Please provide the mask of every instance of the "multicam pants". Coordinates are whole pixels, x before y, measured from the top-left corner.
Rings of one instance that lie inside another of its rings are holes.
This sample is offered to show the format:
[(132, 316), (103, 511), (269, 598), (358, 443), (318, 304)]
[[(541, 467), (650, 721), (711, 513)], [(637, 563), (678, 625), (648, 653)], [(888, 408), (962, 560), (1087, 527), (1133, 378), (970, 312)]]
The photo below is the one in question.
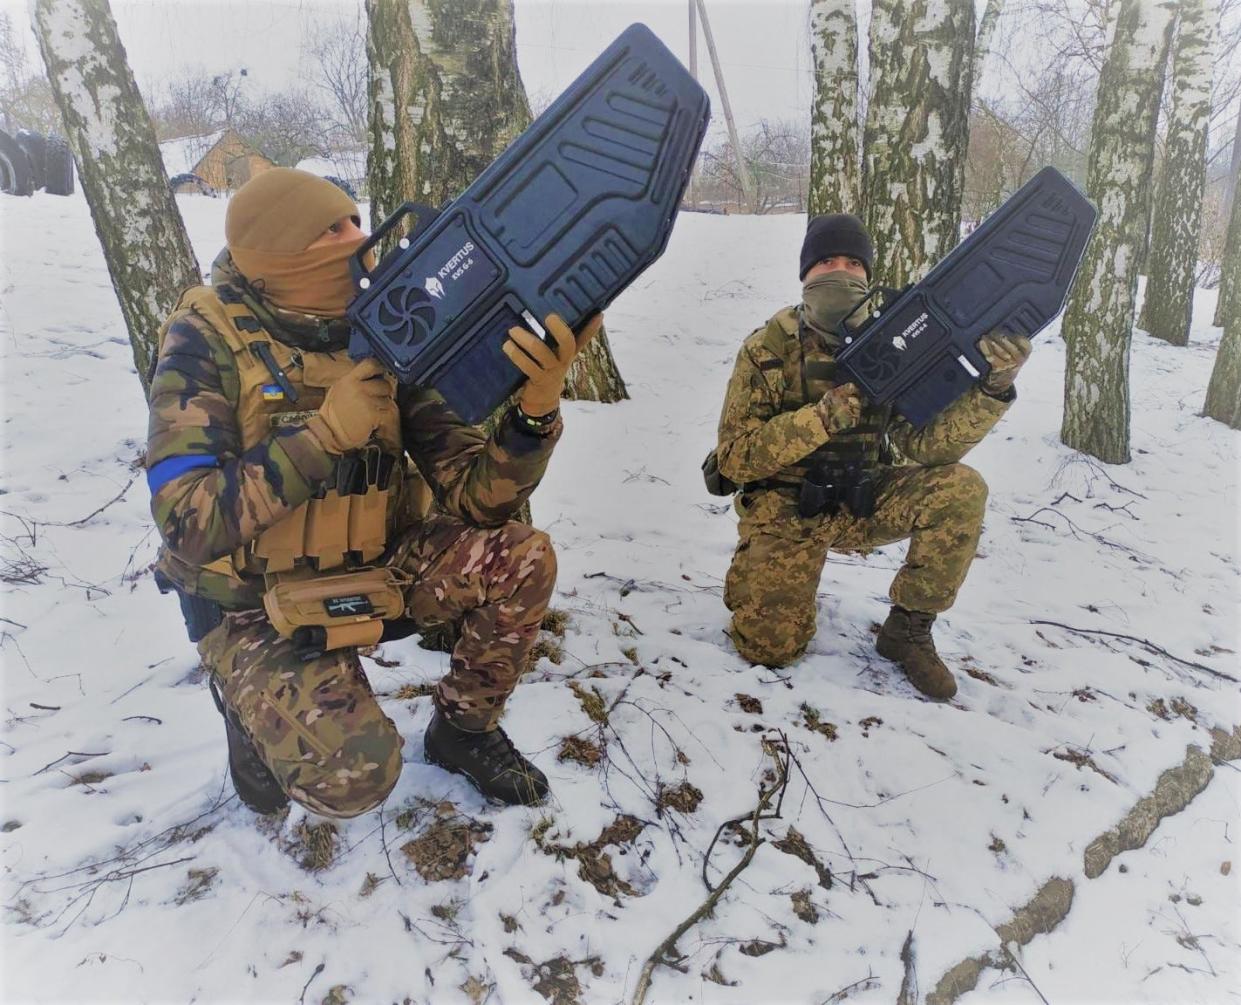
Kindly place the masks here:
[(816, 630), (817, 590), (828, 551), (863, 551), (909, 538), (907, 558), (888, 591), (893, 603), (910, 610), (936, 614), (950, 607), (975, 555), (988, 491), (982, 476), (961, 463), (940, 466), (891, 468), (882, 475), (873, 516), (859, 520), (846, 512), (833, 516), (800, 518), (792, 495), (771, 490), (744, 495), (738, 501), (740, 539), (725, 581), (725, 603), (734, 615), (729, 632), (739, 653), (750, 662), (781, 668), (801, 656)]
[[(354, 816), (382, 803), (399, 778), (403, 740), (375, 699), (354, 649), (337, 650), (304, 662), (270, 624), (262, 610), (233, 613), (198, 643), (203, 662), (218, 681), (225, 702), (236, 714), (262, 758), (290, 797), (319, 813), (340, 817)], [(438, 684), (434, 699), (440, 710), (462, 729), (483, 730), (495, 728), (507, 697), (518, 683), (552, 593), (557, 565), (549, 537), (542, 532), (514, 521), (495, 528), (478, 528), (447, 517), (431, 517), (396, 543), (390, 562), (415, 578), (406, 598), (407, 614), (421, 626), (454, 622), (461, 627), (447, 675)]]

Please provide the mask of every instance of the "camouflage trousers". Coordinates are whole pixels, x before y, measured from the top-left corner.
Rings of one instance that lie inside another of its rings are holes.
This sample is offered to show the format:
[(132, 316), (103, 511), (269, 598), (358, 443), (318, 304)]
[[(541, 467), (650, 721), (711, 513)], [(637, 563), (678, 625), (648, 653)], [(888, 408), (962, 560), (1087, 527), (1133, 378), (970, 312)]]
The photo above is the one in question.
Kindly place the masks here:
[[(335, 650), (307, 662), (295, 654), (292, 642), (276, 633), (262, 610), (233, 613), (199, 642), (199, 651), (222, 696), (270, 770), (290, 797), (321, 815), (352, 817), (379, 805), (393, 788), (400, 774), (403, 739), (377, 703), (354, 648)], [(557, 563), (548, 535), (516, 521), (494, 528), (481, 528), (436, 515), (403, 536), (391, 551), (390, 563), (415, 577), (406, 597), (406, 614), (421, 626), (458, 623), (461, 631), (447, 672), (433, 695), (437, 707), (460, 728), (483, 731), (495, 728), (506, 700), (522, 674), (553, 589)]]
[(988, 487), (977, 471), (960, 463), (930, 467), (911, 466), (888, 469), (880, 478), (874, 515), (860, 520), (844, 511), (834, 516), (799, 518), (792, 494), (769, 490), (739, 496), (739, 542), (726, 578), (724, 599), (733, 616), (729, 632), (739, 653), (750, 662), (781, 668), (801, 656), (816, 631), (818, 585), (829, 551), (855, 552), (909, 539), (908, 554), (888, 593), (893, 603), (910, 610), (936, 614), (951, 607), (977, 550)]

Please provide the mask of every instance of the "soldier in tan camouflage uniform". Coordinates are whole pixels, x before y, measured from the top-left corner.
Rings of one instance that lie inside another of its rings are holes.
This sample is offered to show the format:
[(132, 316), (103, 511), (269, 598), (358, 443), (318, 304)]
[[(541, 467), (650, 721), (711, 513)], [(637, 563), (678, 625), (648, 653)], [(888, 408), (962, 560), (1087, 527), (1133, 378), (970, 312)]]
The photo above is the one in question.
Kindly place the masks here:
[[(836, 213), (811, 220), (801, 254), (802, 304), (779, 312), (745, 341), (736, 361), (719, 424), (717, 459), (719, 473), (738, 484), (739, 543), (726, 579), (725, 602), (733, 615), (730, 634), (740, 654), (752, 662), (780, 668), (799, 658), (815, 633), (817, 588), (829, 551), (862, 551), (908, 538), (909, 552), (889, 591), (893, 605), (876, 643), (879, 653), (898, 662), (918, 690), (943, 701), (955, 694), (957, 684), (935, 650), (930, 631), (936, 614), (951, 607), (975, 554), (988, 490), (979, 472), (958, 462), (996, 423), (1014, 399), (1013, 379), (1030, 352), (1029, 339), (993, 333), (980, 346), (992, 367), (982, 382), (919, 431), (884, 409), (862, 401), (854, 383), (836, 383), (834, 355), (839, 345), (838, 326), (866, 294), (873, 254), (870, 236), (855, 217)], [(804, 517), (797, 512), (800, 490), (806, 473), (829, 470), (833, 481), (869, 486), (870, 491), (830, 512)]]
[[(291, 169), (271, 169), (249, 182), (231, 199), (226, 218), (227, 246), (214, 263), (211, 287), (188, 290), (164, 327), (151, 387), (147, 465), (154, 517), (164, 541), (156, 569), (161, 585), (176, 588), (226, 722), (231, 773), (241, 798), (261, 813), (280, 809), (290, 797), (322, 814), (347, 818), (372, 808), (388, 796), (400, 773), (403, 740), (376, 701), (357, 658), (357, 646), (439, 622), (461, 628), (448, 673), (438, 684), (425, 744), (428, 759), (464, 774), (488, 796), (509, 803), (537, 803), (547, 796), (547, 778), (515, 750), (497, 721), (520, 676), (554, 587), (555, 559), (547, 534), (510, 519), (538, 484), (562, 429), (558, 406), (566, 369), (602, 321), (594, 318), (577, 338), (555, 316), (547, 319), (557, 350), (522, 329), (513, 329), (504, 351), (528, 377), (518, 400), (490, 436), (463, 423), (434, 391), (397, 385), (373, 359), (354, 364), (348, 357), (344, 309), (353, 292), (347, 262), (363, 241), (356, 204), (330, 182)], [(274, 586), (304, 591), (326, 584), (338, 609), (366, 613), (289, 633)], [(381, 621), (373, 600), (398, 597)]]

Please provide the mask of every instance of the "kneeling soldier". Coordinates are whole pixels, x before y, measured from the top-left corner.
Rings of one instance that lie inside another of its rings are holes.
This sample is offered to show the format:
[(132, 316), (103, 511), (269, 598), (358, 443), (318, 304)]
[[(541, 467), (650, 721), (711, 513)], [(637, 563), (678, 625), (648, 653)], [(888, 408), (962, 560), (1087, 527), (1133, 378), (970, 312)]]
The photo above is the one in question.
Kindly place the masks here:
[[(995, 334), (984, 339), (980, 348), (993, 367), (985, 379), (920, 431), (892, 414), (890, 408), (863, 403), (855, 384), (836, 382), (834, 357), (839, 345), (838, 326), (860, 324), (863, 311), (849, 315), (867, 293), (873, 256), (872, 239), (856, 217), (838, 214), (812, 218), (800, 253), (803, 303), (780, 311), (745, 341), (736, 361), (719, 424), (717, 459), (719, 472), (738, 485), (739, 542), (726, 578), (725, 601), (733, 616), (729, 632), (739, 653), (751, 662), (779, 668), (800, 657), (815, 632), (817, 590), (828, 550), (859, 551), (909, 538), (907, 559), (890, 587), (892, 607), (877, 640), (878, 653), (899, 663), (915, 688), (942, 701), (954, 696), (957, 684), (935, 650), (930, 630), (937, 614), (951, 607), (976, 551), (988, 490), (980, 474), (958, 461), (995, 425), (1014, 399), (1013, 379), (1031, 351), (1028, 338)], [(798, 502), (808, 475), (823, 503), (821, 511), (801, 516)]]
[(226, 210), (226, 247), (214, 262), (211, 287), (190, 288), (164, 326), (151, 388), (147, 469), (155, 520), (163, 539), (156, 580), (177, 590), (226, 724), (231, 775), (240, 798), (258, 812), (274, 812), (291, 798), (321, 814), (348, 818), (381, 803), (400, 776), (403, 739), (378, 705), (359, 662), (356, 648), (439, 622), (460, 626), (449, 670), (434, 692), (435, 710), (424, 740), (427, 759), (466, 776), (487, 796), (507, 803), (535, 804), (547, 796), (547, 778), (514, 748), (497, 721), (522, 672), (554, 587), (556, 560), (547, 534), (510, 519), (539, 483), (562, 427), (557, 409), (567, 367), (602, 321), (596, 317), (577, 339), (554, 315), (547, 322), (559, 349), (515, 328), (504, 351), (528, 377), (518, 400), (490, 436), (463, 423), (434, 391), (396, 385), (375, 360), (350, 361), (344, 312), (353, 291), (347, 262), (364, 240), (356, 204), (334, 184), (304, 172), (277, 167), (257, 176), (236, 193)]

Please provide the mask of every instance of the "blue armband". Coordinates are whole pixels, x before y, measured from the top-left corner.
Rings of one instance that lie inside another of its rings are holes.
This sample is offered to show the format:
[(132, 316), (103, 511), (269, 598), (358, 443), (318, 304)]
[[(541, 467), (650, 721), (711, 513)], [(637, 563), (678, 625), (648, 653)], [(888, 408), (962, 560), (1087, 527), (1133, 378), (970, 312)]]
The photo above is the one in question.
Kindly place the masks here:
[(215, 467), (219, 465), (218, 459), (211, 455), (180, 455), (164, 459), (147, 470), (147, 480), (152, 497), (167, 483), (192, 469), (202, 467)]

